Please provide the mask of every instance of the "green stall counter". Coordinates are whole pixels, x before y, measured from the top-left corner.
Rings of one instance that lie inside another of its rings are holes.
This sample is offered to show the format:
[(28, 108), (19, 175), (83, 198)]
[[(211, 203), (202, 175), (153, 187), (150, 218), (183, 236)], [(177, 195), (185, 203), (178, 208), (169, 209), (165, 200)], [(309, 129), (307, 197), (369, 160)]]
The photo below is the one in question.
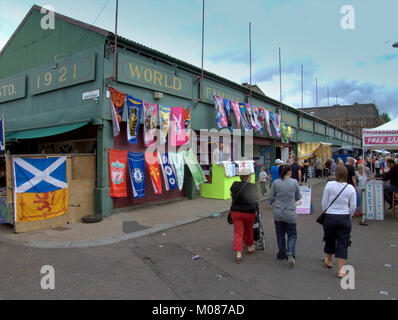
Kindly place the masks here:
[[(216, 164), (212, 164), (212, 183), (205, 183), (200, 185), (200, 196), (204, 198), (210, 198), (226, 200), (231, 198), (230, 193), (230, 189), (232, 185), (235, 181), (240, 181), (240, 176), (230, 177), (225, 177), (225, 171), (224, 166)], [(252, 174), (251, 181), (253, 183), (255, 183), (255, 174)]]

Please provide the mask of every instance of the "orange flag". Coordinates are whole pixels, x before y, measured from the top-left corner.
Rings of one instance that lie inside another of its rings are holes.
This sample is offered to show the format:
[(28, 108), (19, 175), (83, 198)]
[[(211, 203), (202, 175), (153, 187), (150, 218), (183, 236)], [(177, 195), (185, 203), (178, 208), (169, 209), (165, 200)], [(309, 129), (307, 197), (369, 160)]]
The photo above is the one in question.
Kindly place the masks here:
[(154, 190), (155, 194), (161, 194), (162, 192), (162, 185), (161, 181), (159, 165), (158, 159), (158, 155), (155, 151), (155, 153), (145, 153), (145, 161), (147, 165), (148, 170), (150, 174), (152, 183)]

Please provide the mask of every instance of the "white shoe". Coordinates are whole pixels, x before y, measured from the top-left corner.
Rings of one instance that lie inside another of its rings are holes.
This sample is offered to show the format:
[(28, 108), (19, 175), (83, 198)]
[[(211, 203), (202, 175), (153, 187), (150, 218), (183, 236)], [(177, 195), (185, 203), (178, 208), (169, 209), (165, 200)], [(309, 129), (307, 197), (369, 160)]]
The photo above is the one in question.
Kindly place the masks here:
[(288, 261), (291, 266), (294, 266), (295, 264), (295, 260), (291, 253), (287, 253)]

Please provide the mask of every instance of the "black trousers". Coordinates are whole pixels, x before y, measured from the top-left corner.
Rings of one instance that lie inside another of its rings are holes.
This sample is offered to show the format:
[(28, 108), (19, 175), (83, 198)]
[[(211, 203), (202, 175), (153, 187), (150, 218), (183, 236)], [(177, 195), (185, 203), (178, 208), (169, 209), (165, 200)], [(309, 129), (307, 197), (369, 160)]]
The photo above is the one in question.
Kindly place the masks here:
[(334, 254), (336, 258), (347, 259), (348, 255), (348, 248), (351, 244), (350, 237), (351, 230), (352, 228), (350, 215), (326, 214), (323, 226), (324, 232), (324, 239), (325, 243), (324, 252), (327, 254)]

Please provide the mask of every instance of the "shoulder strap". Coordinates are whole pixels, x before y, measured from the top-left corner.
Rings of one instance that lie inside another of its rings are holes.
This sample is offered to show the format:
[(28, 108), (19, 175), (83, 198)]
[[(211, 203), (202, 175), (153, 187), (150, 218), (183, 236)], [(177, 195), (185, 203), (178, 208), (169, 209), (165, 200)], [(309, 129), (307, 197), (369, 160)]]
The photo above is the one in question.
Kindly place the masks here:
[(242, 185), (238, 192), (235, 199), (232, 200), (238, 199), (238, 197), (241, 191), (247, 184), (247, 182), (245, 182), (243, 186)]
[(341, 194), (347, 186), (349, 184), (347, 183), (335, 198), (324, 211), (325, 214), (326, 212), (337, 199)]

